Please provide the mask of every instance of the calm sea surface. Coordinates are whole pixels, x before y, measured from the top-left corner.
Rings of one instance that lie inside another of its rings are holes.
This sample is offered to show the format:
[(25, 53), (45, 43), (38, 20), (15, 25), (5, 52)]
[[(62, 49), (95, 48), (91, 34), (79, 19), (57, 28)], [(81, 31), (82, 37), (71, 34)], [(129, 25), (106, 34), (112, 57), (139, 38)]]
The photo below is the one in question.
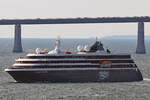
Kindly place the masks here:
[[(55, 39), (23, 39), (22, 41), (24, 52), (22, 53), (12, 53), (13, 45), (13, 39), (0, 39), (0, 100), (150, 100), (150, 80), (147, 79), (141, 82), (137, 82), (111, 83), (15, 83), (13, 78), (12, 78), (6, 73), (3, 70), (14, 63), (14, 60), (21, 56), (25, 56), (28, 52), (32, 53), (37, 47), (50, 50), (55, 47), (54, 46)], [(144, 78), (148, 78), (150, 79), (150, 41), (146, 39), (146, 48), (147, 54), (139, 55), (141, 54), (135, 54), (136, 46), (136, 40), (134, 39), (112, 39), (104, 38), (106, 39), (102, 39), (102, 41), (104, 45), (104, 47), (109, 48), (114, 53), (128, 53), (132, 54), (132, 57), (135, 61), (142, 73)], [(93, 43), (94, 39), (62, 39), (62, 49), (69, 50), (75, 50), (78, 44), (84, 45), (88, 44), (89, 45)]]

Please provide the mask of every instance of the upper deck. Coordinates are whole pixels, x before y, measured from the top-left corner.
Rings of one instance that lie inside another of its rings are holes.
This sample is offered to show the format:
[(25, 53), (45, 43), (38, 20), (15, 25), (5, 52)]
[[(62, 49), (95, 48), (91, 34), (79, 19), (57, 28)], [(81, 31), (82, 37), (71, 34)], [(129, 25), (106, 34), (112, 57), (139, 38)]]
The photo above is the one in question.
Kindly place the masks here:
[(21, 58), (17, 59), (15, 64), (13, 64), (12, 68), (81, 68), (86, 67), (84, 68), (91, 67), (93, 68), (98, 67), (103, 67), (107, 68), (107, 66), (103, 65), (103, 62), (107, 62), (109, 67), (111, 66), (113, 68), (125, 68), (136, 67), (136, 66), (133, 60), (129, 54), (103, 54), (90, 53), (86, 54), (26, 54), (28, 55), (24, 58)]
[(117, 58), (124, 59), (131, 58), (131, 55), (127, 54), (106, 54), (92, 53), (89, 53), (85, 54), (27, 54), (26, 58), (31, 58), (33, 59), (37, 58), (35, 59), (40, 58), (38, 59), (43, 58), (54, 58), (52, 59), (57, 58), (58, 60), (58, 58), (62, 59), (63, 58), (69, 58), (67, 59), (72, 58), (83, 58), (98, 59), (108, 59), (115, 58), (113, 59)]

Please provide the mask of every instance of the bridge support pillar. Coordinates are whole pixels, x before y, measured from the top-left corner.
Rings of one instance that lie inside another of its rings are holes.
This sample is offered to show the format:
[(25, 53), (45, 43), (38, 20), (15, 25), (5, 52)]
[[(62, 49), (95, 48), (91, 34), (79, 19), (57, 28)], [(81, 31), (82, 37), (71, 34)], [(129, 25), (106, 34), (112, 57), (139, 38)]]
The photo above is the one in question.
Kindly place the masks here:
[(15, 27), (15, 31), (14, 44), (13, 52), (19, 52), (17, 53), (24, 51), (22, 49), (21, 36), (21, 25), (20, 24), (16, 24)]
[(136, 53), (139, 54), (145, 54), (146, 53), (145, 48), (144, 34), (144, 22), (138, 22), (138, 33), (137, 44)]

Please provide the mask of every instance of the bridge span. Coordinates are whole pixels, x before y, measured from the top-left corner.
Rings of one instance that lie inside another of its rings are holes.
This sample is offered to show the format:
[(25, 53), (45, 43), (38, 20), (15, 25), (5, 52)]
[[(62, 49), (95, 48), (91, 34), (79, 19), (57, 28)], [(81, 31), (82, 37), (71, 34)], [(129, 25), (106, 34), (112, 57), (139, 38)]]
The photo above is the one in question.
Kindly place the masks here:
[(21, 25), (36, 24), (80, 24), (97, 23), (138, 23), (138, 33), (136, 53), (140, 54), (144, 54), (146, 53), (144, 39), (144, 22), (150, 22), (150, 17), (146, 16), (142, 16), (144, 17), (104, 17), (90, 18), (84, 17), (86, 18), (63, 18), (47, 19), (38, 19), (40, 18), (36, 19), (1, 19), (0, 21), (0, 25), (15, 25), (15, 32), (14, 45), (13, 52), (21, 52), (23, 51), (22, 47), (21, 38)]

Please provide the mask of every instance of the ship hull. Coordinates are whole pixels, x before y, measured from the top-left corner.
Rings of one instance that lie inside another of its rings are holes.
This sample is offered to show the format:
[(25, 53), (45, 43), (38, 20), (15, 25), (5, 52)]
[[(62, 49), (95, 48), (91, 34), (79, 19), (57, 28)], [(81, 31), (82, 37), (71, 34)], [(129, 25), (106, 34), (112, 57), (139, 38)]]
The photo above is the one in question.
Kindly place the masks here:
[(59, 68), (46, 68), (44, 69), (6, 69), (5, 71), (9, 73), (17, 82), (125, 82), (142, 81), (143, 79), (141, 73), (138, 68)]

